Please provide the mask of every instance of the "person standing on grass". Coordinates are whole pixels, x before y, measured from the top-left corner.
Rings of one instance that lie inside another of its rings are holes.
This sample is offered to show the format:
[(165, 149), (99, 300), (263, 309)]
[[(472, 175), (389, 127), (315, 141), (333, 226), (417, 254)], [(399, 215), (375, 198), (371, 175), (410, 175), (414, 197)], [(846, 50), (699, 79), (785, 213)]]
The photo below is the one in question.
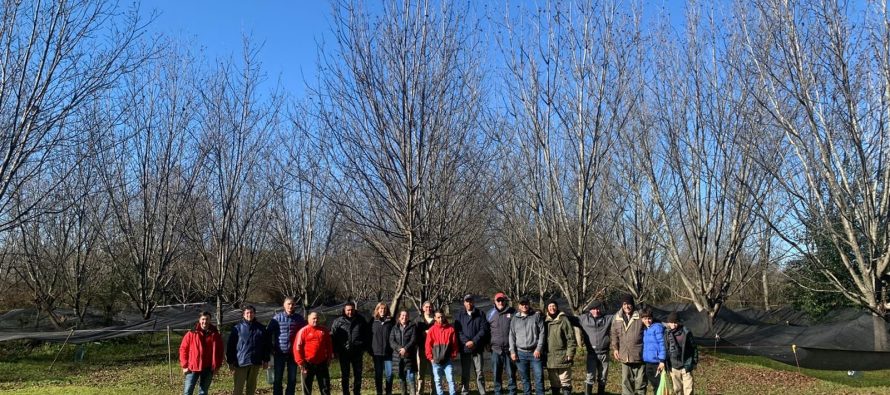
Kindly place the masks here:
[(264, 326), (255, 319), (256, 312), (254, 306), (248, 306), (243, 309), (243, 319), (234, 326), (228, 338), (226, 354), (228, 364), (234, 375), (234, 395), (254, 395), (256, 390), (257, 378), (259, 371), (268, 367), (268, 363), (270, 359), (269, 343)]
[(464, 310), (456, 313), (454, 321), (454, 328), (457, 333), (460, 344), (461, 390), (462, 395), (468, 395), (470, 390), (469, 381), (471, 372), (475, 371), (477, 390), (480, 395), (485, 395), (485, 386), (483, 370), (483, 353), (489, 334), (489, 327), (488, 322), (480, 311), (475, 308), (473, 295), (467, 295), (463, 298)]
[(341, 385), (343, 395), (350, 395), (350, 377), (352, 377), (352, 395), (359, 395), (361, 390), (363, 358), (368, 342), (369, 333), (368, 324), (364, 317), (356, 311), (356, 305), (352, 302), (346, 302), (343, 309), (342, 315), (334, 320), (331, 326), (332, 337), (335, 356), (338, 358), (341, 371)]
[(593, 384), (597, 385), (597, 395), (604, 395), (608, 376), (609, 358), (608, 353), (609, 349), (611, 324), (615, 316), (603, 314), (604, 308), (602, 301), (595, 301), (588, 312), (579, 318), (580, 325), (583, 331), (583, 340), (587, 350), (586, 359), (586, 366), (585, 395), (592, 395)]
[(507, 390), (509, 395), (516, 395), (516, 388), (515, 365), (510, 357), (509, 344), (510, 323), (515, 313), (515, 309), (507, 304), (509, 300), (504, 293), (498, 293), (494, 295), (494, 306), (487, 315), (487, 319), (490, 327), (491, 339), (490, 343), (491, 353), (493, 389), (494, 395), (500, 395), (501, 391), (503, 375), (507, 375)]
[(223, 342), (219, 331), (211, 322), (211, 313), (204, 311), (200, 313), (198, 321), (194, 329), (187, 332), (183, 338), (179, 350), (180, 364), (185, 377), (183, 395), (192, 395), (195, 387), (199, 383), (198, 395), (207, 395), (213, 377), (222, 365), (223, 361)]
[(616, 314), (612, 323), (611, 346), (614, 358), (622, 364), (622, 395), (644, 394), (644, 370), (642, 360), (643, 326), (631, 295), (624, 295), (621, 300), (621, 310)]
[(559, 310), (557, 302), (552, 300), (547, 305), (547, 315), (545, 319), (546, 334), (545, 353), (546, 365), (550, 381), (552, 395), (571, 395), (572, 383), (572, 367), (576, 346), (575, 333), (567, 315)]
[[(267, 331), (272, 341), (272, 352), (274, 372), (273, 389), (273, 395), (294, 395), (296, 387), (297, 371), (298, 366), (292, 357), (292, 347), (297, 332), (307, 324), (305, 319), (296, 312), (295, 297), (286, 297), (283, 303), (284, 311), (276, 314), (267, 326)], [(286, 390), (283, 392), (283, 375), (287, 370), (287, 379)]]
[(664, 333), (666, 328), (660, 323), (654, 321), (651, 309), (645, 308), (640, 311), (641, 321), (645, 327), (643, 338), (643, 351), (644, 373), (645, 378), (644, 387), (644, 392), (646, 385), (651, 386), (653, 395), (657, 392), (659, 384), (659, 375), (665, 371), (665, 361), (666, 357)]
[(417, 367), (416, 361), (417, 351), (417, 330), (414, 322), (410, 321), (408, 311), (404, 310), (399, 312), (397, 323), (392, 330), (389, 341), (392, 351), (392, 363), (395, 365), (401, 385), (401, 395), (411, 395), (415, 394), (415, 374)]
[(532, 386), (530, 375), (530, 368), (534, 374), (534, 386), (536, 394), (544, 395), (542, 358), (546, 333), (543, 318), (531, 308), (530, 302), (526, 297), (519, 300), (519, 312), (510, 322), (509, 346), (511, 359), (516, 363), (523, 385), (524, 395), (530, 395)]
[(393, 358), (392, 357), (393, 351), (390, 345), (390, 337), (394, 324), (388, 306), (384, 303), (380, 302), (375, 307), (373, 319), (371, 326), (371, 333), (372, 337), (370, 350), (373, 359), (374, 369), (375, 387), (377, 395), (392, 395), (393, 376), (392, 371)]
[(432, 385), (437, 395), (445, 395), (442, 388), (443, 380), (447, 381), (448, 395), (456, 395), (456, 389), (453, 374), (453, 365), (452, 360), (457, 357), (459, 348), (457, 335), (453, 327), (449, 324), (441, 308), (435, 312), (433, 326), (428, 330), (425, 345), (425, 351), (427, 359), (431, 361), (433, 373), (433, 380)]
[(432, 380), (432, 371), (431, 362), (427, 358), (424, 348), (427, 332), (434, 322), (434, 310), (430, 301), (426, 301), (422, 304), (421, 311), (415, 322), (417, 333), (417, 359), (418, 363), (416, 395), (422, 395), (425, 382), (424, 377), (428, 377)]
[(295, 362), (300, 368), (302, 376), (302, 395), (310, 395), (313, 381), (317, 380), (319, 389), (321, 395), (330, 395), (330, 382), (329, 365), (333, 358), (333, 351), (331, 335), (327, 328), (319, 325), (319, 313), (311, 312), (308, 316), (308, 325), (302, 328), (295, 337), (293, 348), (293, 354)]
[(667, 360), (670, 371), (673, 390), (673, 395), (691, 395), (694, 391), (694, 382), (692, 372), (695, 368), (698, 362), (698, 351), (693, 339), (693, 335), (680, 321), (676, 312), (672, 312), (668, 316), (666, 320), (668, 331), (665, 336), (666, 340)]

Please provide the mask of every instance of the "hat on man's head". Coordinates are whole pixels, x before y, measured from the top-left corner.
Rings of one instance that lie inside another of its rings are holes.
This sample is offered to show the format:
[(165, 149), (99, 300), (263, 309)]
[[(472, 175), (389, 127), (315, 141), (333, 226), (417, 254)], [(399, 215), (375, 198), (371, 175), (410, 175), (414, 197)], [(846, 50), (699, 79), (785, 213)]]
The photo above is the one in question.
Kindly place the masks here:
[(553, 299), (550, 299), (545, 306), (549, 306), (551, 304), (555, 305), (558, 309), (559, 308), (559, 304), (558, 304), (557, 300)]
[(518, 302), (519, 305), (530, 305), (530, 301), (528, 297), (524, 296), (522, 298), (521, 296)]
[(634, 305), (635, 305), (633, 296), (629, 294), (626, 294), (622, 296), (620, 300), (621, 304), (625, 304), (625, 303), (633, 306)]
[(671, 323), (678, 324), (680, 323), (679, 318), (677, 312), (671, 312), (667, 317), (665, 321), (667, 323)]
[(603, 301), (597, 300), (596, 300), (592, 302), (589, 307), (588, 310), (597, 309), (602, 310), (604, 309), (604, 305)]
[(500, 299), (509, 300), (509, 299), (504, 293), (500, 292), (499, 292), (495, 294), (493, 299), (496, 301)]
[(472, 294), (465, 294), (462, 300), (464, 301), (468, 301), (473, 302), (474, 300), (474, 298)]

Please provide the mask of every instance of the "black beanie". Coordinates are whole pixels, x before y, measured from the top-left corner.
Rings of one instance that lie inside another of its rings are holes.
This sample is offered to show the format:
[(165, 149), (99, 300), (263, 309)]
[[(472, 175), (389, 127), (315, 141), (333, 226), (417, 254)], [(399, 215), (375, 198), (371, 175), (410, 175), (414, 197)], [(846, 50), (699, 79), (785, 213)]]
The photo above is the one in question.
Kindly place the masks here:
[(626, 294), (622, 296), (620, 300), (621, 304), (625, 304), (625, 303), (629, 304), (633, 306), (635, 305), (633, 296), (629, 294)]

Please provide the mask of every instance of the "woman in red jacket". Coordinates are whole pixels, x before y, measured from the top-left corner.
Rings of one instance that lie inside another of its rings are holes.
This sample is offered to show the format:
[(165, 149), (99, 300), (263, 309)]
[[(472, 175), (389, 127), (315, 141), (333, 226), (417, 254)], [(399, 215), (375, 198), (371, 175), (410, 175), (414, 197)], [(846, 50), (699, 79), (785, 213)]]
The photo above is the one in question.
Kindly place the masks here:
[(328, 366), (333, 357), (333, 352), (331, 335), (328, 329), (319, 325), (318, 312), (312, 312), (307, 317), (308, 325), (302, 328), (295, 337), (293, 349), (294, 357), (302, 372), (303, 395), (311, 395), (312, 381), (317, 378), (320, 394), (325, 395), (330, 395), (330, 379)]
[(211, 324), (211, 314), (204, 310), (199, 316), (195, 329), (188, 331), (183, 338), (179, 351), (181, 368), (185, 375), (183, 395), (192, 395), (196, 384), (200, 382), (198, 395), (207, 395), (213, 376), (223, 363), (223, 352), (224, 348), (221, 336), (217, 328)]
[(426, 336), (425, 347), (427, 359), (431, 361), (433, 373), (433, 385), (437, 395), (444, 395), (442, 389), (441, 381), (443, 378), (447, 381), (447, 385), (450, 395), (455, 395), (455, 383), (453, 377), (453, 371), (452, 360), (458, 356), (458, 342), (456, 333), (453, 327), (449, 324), (441, 309), (435, 312), (434, 319), (434, 323), (427, 332)]

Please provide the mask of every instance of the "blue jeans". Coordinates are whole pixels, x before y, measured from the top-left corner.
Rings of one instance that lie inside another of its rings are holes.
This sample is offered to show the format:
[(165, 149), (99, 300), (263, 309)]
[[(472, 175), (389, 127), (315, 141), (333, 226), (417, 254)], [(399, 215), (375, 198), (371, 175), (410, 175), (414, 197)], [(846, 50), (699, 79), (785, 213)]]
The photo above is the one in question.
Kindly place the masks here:
[(494, 381), (493, 386), (494, 395), (500, 395), (502, 378), (503, 374), (506, 373), (507, 377), (507, 389), (509, 395), (516, 395), (516, 390), (515, 365), (511, 359), (508, 351), (499, 352), (492, 349), (491, 356), (493, 380)]
[(534, 357), (533, 353), (519, 351), (517, 354), (518, 360), (516, 363), (523, 385), (524, 394), (529, 395), (531, 392), (531, 384), (530, 380), (529, 369), (533, 370), (535, 382), (534, 384), (536, 395), (544, 395), (543, 372), (542, 360)]
[(433, 385), (435, 388), (436, 395), (445, 395), (440, 381), (443, 377), (447, 381), (448, 391), (449, 395), (455, 395), (456, 388), (453, 376), (453, 368), (452, 361), (448, 360), (447, 362), (440, 364), (432, 363), (433, 377)]
[(288, 395), (294, 395), (296, 387), (297, 370), (298, 366), (295, 361), (293, 355), (289, 353), (285, 354), (273, 353), (274, 363), (273, 395), (282, 395), (283, 379), (285, 368), (287, 368), (287, 382), (285, 394)]
[(392, 395), (393, 376), (392, 371), (392, 356), (373, 356), (373, 360), (375, 371), (375, 386), (377, 395), (384, 395), (384, 390), (383, 386), (385, 378), (385, 395)]
[(194, 391), (195, 386), (200, 382), (198, 394), (201, 395), (207, 395), (210, 387), (213, 375), (212, 369), (208, 368), (200, 372), (191, 372), (186, 373), (184, 381), (184, 388), (183, 395), (192, 395)]

